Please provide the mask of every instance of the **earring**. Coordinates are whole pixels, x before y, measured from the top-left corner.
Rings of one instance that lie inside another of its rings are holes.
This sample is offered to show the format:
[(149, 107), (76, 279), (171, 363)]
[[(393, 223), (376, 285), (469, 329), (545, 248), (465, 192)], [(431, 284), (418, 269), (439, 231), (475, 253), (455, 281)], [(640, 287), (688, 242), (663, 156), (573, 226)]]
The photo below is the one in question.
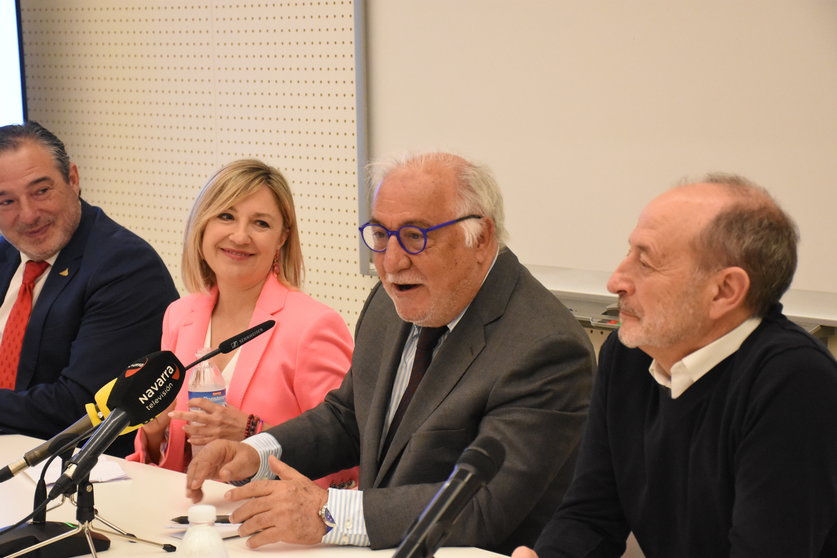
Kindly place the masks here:
[(280, 267), (279, 254), (279, 250), (277, 250), (274, 257), (272, 264), (273, 273), (278, 277), (280, 277)]

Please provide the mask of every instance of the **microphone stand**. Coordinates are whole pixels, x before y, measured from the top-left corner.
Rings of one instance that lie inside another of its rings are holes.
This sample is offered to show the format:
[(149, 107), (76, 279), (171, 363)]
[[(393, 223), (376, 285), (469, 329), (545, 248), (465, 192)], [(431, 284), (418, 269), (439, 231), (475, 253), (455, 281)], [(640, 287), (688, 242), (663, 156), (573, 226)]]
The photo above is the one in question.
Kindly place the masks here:
[[(66, 495), (62, 494), (60, 501), (48, 508), (47, 489), (45, 478), (49, 466), (55, 457), (60, 457), (62, 464), (62, 471), (70, 459), (80, 437), (76, 435), (70, 435), (71, 439), (64, 444), (66, 436), (58, 438), (50, 447), (50, 451), (53, 455), (44, 466), (35, 487), (33, 509), (33, 513), (30, 521), (0, 535), (0, 554), (6, 557), (8, 552), (15, 552), (22, 548), (36, 544), (63, 534), (73, 529), (72, 525), (61, 521), (46, 521), (47, 512), (60, 507), (66, 499)], [(70, 556), (85, 552), (87, 547), (82, 537), (76, 536), (71, 539), (66, 539), (61, 546), (64, 552), (44, 554), (44, 558), (51, 558), (55, 556)], [(109, 547), (109, 540), (103, 538), (98, 545), (100, 550)]]
[[(89, 552), (94, 558), (98, 558), (97, 550), (107, 550), (110, 545), (110, 541), (105, 535), (115, 536), (135, 543), (139, 542), (158, 547), (167, 552), (175, 552), (176, 546), (166, 543), (160, 543), (138, 537), (121, 529), (100, 516), (94, 506), (94, 488), (86, 475), (78, 484), (75, 502), (78, 525), (70, 530), (62, 533), (6, 556), (5, 558), (17, 558), (39, 549), (44, 548), (79, 534), (83, 534), (89, 548)], [(52, 549), (42, 551), (37, 555), (43, 558), (64, 558), (86, 554), (86, 550), (79, 545), (79, 536), (75, 536), (71, 543), (58, 544)], [(111, 529), (94, 528), (92, 524), (94, 519), (98, 520)]]
[[(89, 475), (85, 475), (77, 484), (77, 495), (74, 502), (77, 508), (77, 526), (73, 527), (63, 523), (45, 521), (45, 511), (36, 514), (32, 523), (24, 526), (25, 532), (23, 536), (11, 536), (10, 543), (4, 543), (0, 538), (0, 550), (7, 550), (7, 544), (11, 544), (18, 548), (21, 540), (31, 539), (36, 541), (49, 537), (28, 547), (5, 556), (4, 558), (15, 558), (62, 541), (66, 542), (37, 554), (41, 558), (66, 558), (87, 553), (80, 543), (82, 533), (92, 556), (97, 558), (96, 550), (108, 550), (111, 541), (104, 534), (122, 538), (132, 542), (140, 542), (159, 547), (166, 552), (175, 552), (175, 545), (142, 539), (117, 527), (100, 516), (94, 506), (93, 486), (89, 481)], [(275, 326), (275, 320), (268, 320), (220, 343), (218, 348), (206, 354), (184, 368), (184, 372), (201, 362), (221, 353), (228, 353)], [(38, 486), (36, 490), (35, 503), (36, 511), (41, 501), (46, 500), (44, 487)], [(92, 528), (92, 522), (95, 518), (112, 530)], [(3, 533), (3, 539), (9, 534)]]

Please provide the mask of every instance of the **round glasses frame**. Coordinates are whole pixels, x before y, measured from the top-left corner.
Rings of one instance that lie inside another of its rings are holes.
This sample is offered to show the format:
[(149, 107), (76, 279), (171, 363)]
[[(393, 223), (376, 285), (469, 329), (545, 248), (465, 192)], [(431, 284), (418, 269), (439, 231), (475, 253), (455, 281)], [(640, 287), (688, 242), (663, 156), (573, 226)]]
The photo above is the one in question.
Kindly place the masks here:
[(395, 235), (399, 244), (404, 251), (412, 255), (416, 255), (424, 251), (427, 245), (427, 233), (468, 219), (482, 219), (481, 215), (468, 215), (427, 228), (423, 228), (415, 225), (404, 225), (396, 230), (390, 230), (380, 224), (368, 222), (358, 228), (364, 243), (371, 251), (379, 253), (385, 252), (390, 238)]

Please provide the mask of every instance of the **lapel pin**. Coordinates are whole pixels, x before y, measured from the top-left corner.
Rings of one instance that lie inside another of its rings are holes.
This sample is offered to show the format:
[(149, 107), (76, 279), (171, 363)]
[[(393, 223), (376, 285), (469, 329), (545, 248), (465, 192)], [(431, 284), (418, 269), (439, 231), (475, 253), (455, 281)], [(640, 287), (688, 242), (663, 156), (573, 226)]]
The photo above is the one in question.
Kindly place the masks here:
[(69, 271), (68, 268), (65, 268), (65, 269), (59, 272), (59, 275), (64, 277), (68, 276)]

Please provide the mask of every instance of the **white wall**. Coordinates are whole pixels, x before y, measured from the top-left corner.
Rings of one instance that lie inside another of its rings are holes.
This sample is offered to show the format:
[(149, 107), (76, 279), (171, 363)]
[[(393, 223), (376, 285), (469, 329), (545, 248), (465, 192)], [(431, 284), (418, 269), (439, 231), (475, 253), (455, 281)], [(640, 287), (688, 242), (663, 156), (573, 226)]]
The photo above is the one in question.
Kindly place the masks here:
[[(505, 194), (512, 247), (524, 263), (587, 270), (611, 270), (622, 257), (639, 210), (653, 197), (685, 176), (695, 177), (709, 170), (741, 173), (769, 188), (801, 227), (800, 264), (793, 288), (837, 293), (837, 258), (832, 257), (837, 236), (837, 102), (837, 3), (832, 0), (646, 0), (627, 2), (620, 0), (562, 1), (550, 0), (369, 0), (367, 33), (369, 38), (370, 151), (374, 154), (420, 146), (448, 148), (475, 156), (494, 168)], [(590, 285), (592, 293), (604, 285)]]
[[(644, 0), (641, 9), (616, 0), (585, 2), (470, 0), (368, 0), (370, 144), (371, 153), (422, 147), (454, 148), (489, 163), (505, 188), (513, 247), (526, 263), (609, 270), (623, 254), (626, 236), (645, 200), (684, 173), (720, 168), (743, 172), (771, 187), (803, 227), (799, 287), (837, 292), (837, 258), (829, 258), (837, 229), (834, 219), (837, 121), (832, 93), (837, 87), (837, 4), (829, 0), (693, 1), (674, 5), (660, 0)], [(295, 192), (308, 271), (307, 292), (336, 308), (352, 326), (373, 280), (358, 273), (358, 196), (355, 80), (354, 5), (350, 0), (252, 3), (81, 0), (59, 3), (48, 0), (25, 0), (22, 17), (30, 115), (62, 136), (81, 170), (83, 195), (156, 245), (178, 280), (182, 229), (195, 193), (219, 165), (240, 157), (256, 156), (286, 171)]]

